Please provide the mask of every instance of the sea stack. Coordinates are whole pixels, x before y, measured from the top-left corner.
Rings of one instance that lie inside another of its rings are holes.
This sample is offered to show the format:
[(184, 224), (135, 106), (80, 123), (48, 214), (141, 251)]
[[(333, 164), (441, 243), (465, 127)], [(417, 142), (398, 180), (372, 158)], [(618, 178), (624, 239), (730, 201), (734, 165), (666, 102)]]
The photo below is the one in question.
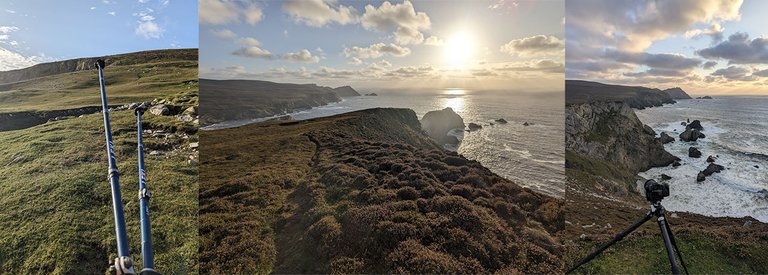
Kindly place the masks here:
[(465, 125), (463, 119), (449, 107), (438, 111), (430, 111), (425, 114), (420, 121), (423, 130), (432, 138), (442, 144), (455, 144), (456, 138), (451, 139), (447, 134), (453, 129), (464, 129)]

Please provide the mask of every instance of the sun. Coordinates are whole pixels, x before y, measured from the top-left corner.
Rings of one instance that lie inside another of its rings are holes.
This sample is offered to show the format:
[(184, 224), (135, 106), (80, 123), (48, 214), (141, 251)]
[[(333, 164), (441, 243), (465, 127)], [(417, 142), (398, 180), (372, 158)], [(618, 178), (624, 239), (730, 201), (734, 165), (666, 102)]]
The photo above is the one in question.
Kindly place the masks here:
[(470, 35), (465, 32), (457, 32), (445, 42), (444, 52), (447, 63), (449, 65), (455, 69), (466, 69), (471, 63), (475, 53), (474, 39)]

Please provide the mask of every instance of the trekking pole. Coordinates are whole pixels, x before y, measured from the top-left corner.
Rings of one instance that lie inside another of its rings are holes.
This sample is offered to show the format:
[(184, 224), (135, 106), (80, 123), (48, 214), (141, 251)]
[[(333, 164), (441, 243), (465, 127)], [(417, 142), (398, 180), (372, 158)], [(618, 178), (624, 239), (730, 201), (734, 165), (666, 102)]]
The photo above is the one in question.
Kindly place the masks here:
[(112, 267), (117, 274), (135, 274), (133, 267), (133, 262), (130, 256), (126, 231), (119, 181), (119, 173), (115, 162), (114, 149), (109, 118), (109, 114), (104, 82), (103, 69), (106, 63), (100, 59), (95, 62), (98, 71), (104, 122), (109, 167), (108, 176), (110, 182), (113, 206), (118, 257)]
[(151, 232), (149, 212), (149, 201), (151, 194), (146, 185), (146, 172), (144, 168), (144, 160), (142, 130), (142, 116), (146, 109), (146, 105), (142, 104), (133, 111), (137, 117), (138, 149), (139, 189), (140, 227), (141, 235), (142, 270), (139, 273), (143, 275), (160, 274), (155, 271), (151, 238)]

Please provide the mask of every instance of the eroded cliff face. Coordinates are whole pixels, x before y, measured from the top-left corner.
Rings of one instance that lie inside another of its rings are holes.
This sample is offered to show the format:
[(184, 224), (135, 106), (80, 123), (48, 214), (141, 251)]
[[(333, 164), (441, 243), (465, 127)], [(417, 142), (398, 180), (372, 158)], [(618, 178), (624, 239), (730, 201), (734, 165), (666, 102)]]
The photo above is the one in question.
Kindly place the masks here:
[(656, 138), (654, 133), (648, 131), (627, 103), (621, 102), (592, 102), (594, 103), (571, 104), (566, 107), (566, 150), (576, 153), (583, 157), (599, 160), (626, 170), (634, 174), (655, 167), (670, 165), (677, 158), (663, 149), (662, 143)]

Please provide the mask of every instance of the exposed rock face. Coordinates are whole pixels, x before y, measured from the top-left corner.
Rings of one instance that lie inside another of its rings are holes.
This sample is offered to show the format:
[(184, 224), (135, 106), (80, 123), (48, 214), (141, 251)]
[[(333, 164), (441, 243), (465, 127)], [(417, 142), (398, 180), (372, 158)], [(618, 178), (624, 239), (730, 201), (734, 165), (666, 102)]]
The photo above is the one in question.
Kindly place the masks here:
[(668, 144), (666, 143), (674, 142), (675, 140), (673, 137), (669, 136), (666, 132), (662, 132), (659, 139), (663, 144)]
[(715, 162), (716, 159), (717, 158), (711, 155), (706, 159), (706, 162), (712, 163)]
[(566, 150), (575, 152), (581, 156), (610, 163), (635, 173), (654, 167), (666, 166), (673, 163), (677, 158), (663, 149), (663, 144), (652, 135), (647, 133), (644, 124), (639, 120), (634, 112), (627, 103), (619, 102), (592, 102), (594, 103), (570, 104), (566, 106)]
[(469, 123), (468, 126), (469, 130), (473, 131), (482, 129), (482, 126), (478, 124), (474, 123)]
[(704, 138), (706, 136), (698, 130), (694, 129), (688, 129), (679, 135), (679, 136), (682, 141), (687, 141), (685, 142), (691, 141), (695, 141), (700, 138)]
[(672, 88), (664, 90), (665, 93), (669, 95), (672, 99), (693, 99), (687, 93), (680, 88), (678, 87), (674, 87), (676, 88)]
[(442, 110), (427, 112), (420, 121), (421, 123), (421, 128), (432, 138), (442, 144), (448, 144), (455, 141), (455, 139), (450, 139), (447, 134), (451, 129), (464, 129), (465, 125), (463, 119), (449, 107)]
[(149, 112), (153, 114), (153, 115), (162, 116), (169, 115), (170, 113), (170, 109), (164, 104), (158, 104), (149, 108)]
[(360, 94), (350, 86), (342, 86), (340, 87), (334, 88), (333, 90), (338, 96), (343, 97), (349, 97), (360, 96)]
[(102, 106), (93, 106), (87, 107), (73, 109), (49, 111), (33, 112), (0, 113), (0, 131), (6, 131), (22, 129), (38, 125), (57, 118), (72, 116), (77, 116), (94, 113), (102, 110)]
[(688, 154), (689, 157), (696, 158), (700, 158), (702, 154), (697, 148), (693, 147), (689, 147)]
[(643, 129), (645, 133), (649, 135), (653, 135), (655, 136), (656, 134), (654, 130), (649, 126), (647, 125), (643, 125)]
[(713, 174), (714, 173), (719, 173), (726, 168), (724, 166), (713, 163), (710, 163), (704, 171), (702, 171), (705, 176), (709, 176)]
[(686, 130), (689, 129), (693, 129), (697, 130), (702, 131), (704, 130), (702, 124), (701, 126), (701, 122), (699, 120), (695, 120), (686, 125)]
[(706, 178), (705, 174), (703, 172), (699, 172), (697, 175), (697, 182), (701, 182), (705, 180)]

